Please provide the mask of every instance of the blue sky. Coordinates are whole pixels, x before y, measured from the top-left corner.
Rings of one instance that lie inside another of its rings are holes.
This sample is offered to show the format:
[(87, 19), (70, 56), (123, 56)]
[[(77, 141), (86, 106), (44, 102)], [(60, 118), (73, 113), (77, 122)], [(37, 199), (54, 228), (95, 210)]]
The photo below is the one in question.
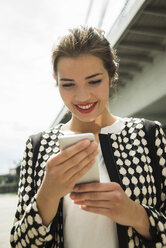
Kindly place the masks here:
[[(0, 39), (0, 123), (0, 174), (8, 172), (8, 169), (14, 167), (16, 162), (22, 159), (23, 152), (25, 147), (25, 143), (29, 135), (48, 128), (53, 121), (63, 105), (59, 95), (58, 88), (55, 87), (55, 82), (52, 76), (51, 59), (51, 51), (53, 44), (57, 37), (63, 35), (66, 29), (85, 23), (90, 0), (48, 0), (0, 0), (0, 28), (1, 32)], [(103, 4), (105, 3), (109, 5), (113, 3), (111, 13), (107, 11), (102, 24), (102, 29), (107, 30), (114, 21), (120, 9), (126, 0), (120, 0), (115, 5), (115, 1), (109, 0), (96, 0), (93, 6), (95, 10), (88, 20), (88, 25), (98, 26), (99, 21)]]

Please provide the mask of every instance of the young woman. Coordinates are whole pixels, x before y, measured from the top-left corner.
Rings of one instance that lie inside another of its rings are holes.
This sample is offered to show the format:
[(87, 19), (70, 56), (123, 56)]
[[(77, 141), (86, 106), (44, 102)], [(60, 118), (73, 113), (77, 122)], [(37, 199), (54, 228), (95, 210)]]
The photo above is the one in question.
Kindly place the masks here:
[[(63, 101), (72, 114), (71, 120), (65, 124), (61, 124), (51, 130), (42, 133), (38, 155), (35, 167), (33, 169), (33, 149), (31, 137), (28, 139), (22, 164), (19, 187), (19, 200), (14, 223), (11, 233), (11, 247), (36, 247), (95, 248), (151, 247), (166, 247), (166, 140), (160, 124), (155, 121), (155, 155), (161, 179), (161, 197), (158, 205), (155, 175), (154, 173), (143, 119), (127, 118), (121, 118), (111, 114), (107, 106), (109, 95), (109, 90), (117, 76), (117, 61), (116, 56), (108, 41), (100, 31), (90, 27), (82, 27), (77, 29), (70, 30), (69, 34), (62, 38), (57, 46), (53, 51), (52, 58), (54, 75)], [(96, 138), (96, 142), (91, 142), (84, 140), (60, 152), (58, 138), (68, 132), (81, 133), (92, 132)], [(93, 166), (96, 155), (99, 159), (100, 182), (96, 182), (78, 185), (77, 181)]]

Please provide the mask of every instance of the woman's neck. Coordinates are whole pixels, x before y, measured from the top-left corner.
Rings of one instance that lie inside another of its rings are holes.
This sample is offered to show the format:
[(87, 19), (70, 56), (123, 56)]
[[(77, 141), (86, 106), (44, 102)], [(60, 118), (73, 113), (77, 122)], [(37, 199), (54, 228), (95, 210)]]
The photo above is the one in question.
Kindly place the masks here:
[(63, 130), (69, 130), (73, 132), (80, 133), (91, 132), (95, 134), (101, 133), (100, 132), (101, 128), (111, 125), (116, 121), (116, 117), (109, 113), (109, 112), (106, 108), (106, 110), (103, 115), (100, 116), (95, 120), (91, 122), (84, 122), (78, 119), (74, 116), (73, 116), (71, 120), (63, 126)]

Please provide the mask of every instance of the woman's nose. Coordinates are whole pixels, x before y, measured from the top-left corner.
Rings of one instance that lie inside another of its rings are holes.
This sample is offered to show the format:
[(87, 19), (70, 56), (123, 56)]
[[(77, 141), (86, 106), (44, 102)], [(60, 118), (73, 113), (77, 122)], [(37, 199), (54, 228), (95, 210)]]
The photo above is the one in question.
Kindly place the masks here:
[(75, 100), (81, 102), (85, 102), (90, 99), (90, 92), (85, 88), (81, 88), (81, 87), (77, 89), (75, 97)]

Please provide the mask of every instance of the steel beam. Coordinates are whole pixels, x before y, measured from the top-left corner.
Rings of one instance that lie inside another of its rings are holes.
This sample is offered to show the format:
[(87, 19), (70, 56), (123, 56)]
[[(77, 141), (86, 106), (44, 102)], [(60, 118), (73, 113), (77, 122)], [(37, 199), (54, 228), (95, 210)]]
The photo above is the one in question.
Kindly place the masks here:
[(120, 63), (119, 72), (127, 72), (125, 71), (134, 72), (141, 72), (142, 71), (142, 67), (132, 63), (129, 64), (128, 62), (128, 64)]
[(146, 42), (132, 42), (128, 41), (130, 42), (123, 42), (118, 45), (118, 47), (122, 48), (133, 49), (142, 50), (146, 50), (150, 51), (148, 50), (152, 51), (150, 50), (157, 51), (164, 51), (165, 49), (165, 47), (158, 43), (159, 44), (155, 43), (149, 42), (144, 43)]
[(129, 74), (131, 73), (124, 72), (120, 72), (119, 75), (120, 80), (122, 77), (122, 79), (131, 80), (133, 79), (133, 75)]
[(140, 62), (147, 63), (151, 63), (153, 62), (153, 58), (149, 56), (139, 55), (122, 54), (119, 55), (121, 61), (129, 61)]
[(149, 7), (143, 11), (143, 14), (156, 16), (159, 17), (166, 17), (166, 8), (157, 8)]
[(135, 34), (139, 34), (149, 36), (164, 37), (166, 37), (166, 29), (164, 28), (155, 27), (151, 27), (145, 26), (147, 27), (141, 26), (139, 27), (134, 27), (129, 30), (129, 33)]

